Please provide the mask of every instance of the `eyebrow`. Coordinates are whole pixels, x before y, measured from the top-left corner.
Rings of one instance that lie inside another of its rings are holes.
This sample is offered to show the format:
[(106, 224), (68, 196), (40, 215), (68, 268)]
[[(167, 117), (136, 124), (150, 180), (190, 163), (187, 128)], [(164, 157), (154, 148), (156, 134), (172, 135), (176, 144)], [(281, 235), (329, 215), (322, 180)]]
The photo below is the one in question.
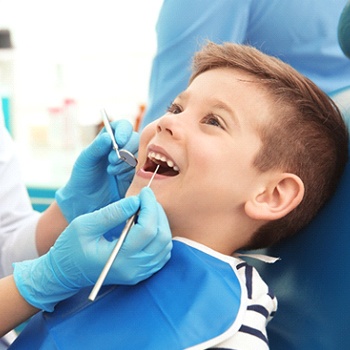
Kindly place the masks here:
[(189, 94), (185, 91), (181, 92), (175, 99), (175, 100), (178, 99), (183, 100), (187, 99), (188, 95)]
[[(236, 113), (233, 111), (231, 107), (224, 102), (216, 98), (212, 98), (209, 102), (213, 103), (213, 107), (216, 109), (222, 110), (229, 114), (232, 118), (233, 122), (239, 127), (240, 127), (239, 118), (238, 118)], [(182, 100), (186, 100), (189, 98), (189, 94), (187, 91), (183, 91), (178, 95), (176, 99)]]
[(239, 120), (236, 113), (225, 103), (219, 100), (214, 99), (213, 101), (214, 103), (214, 108), (222, 110), (229, 114), (232, 118), (233, 121), (239, 128), (240, 126)]

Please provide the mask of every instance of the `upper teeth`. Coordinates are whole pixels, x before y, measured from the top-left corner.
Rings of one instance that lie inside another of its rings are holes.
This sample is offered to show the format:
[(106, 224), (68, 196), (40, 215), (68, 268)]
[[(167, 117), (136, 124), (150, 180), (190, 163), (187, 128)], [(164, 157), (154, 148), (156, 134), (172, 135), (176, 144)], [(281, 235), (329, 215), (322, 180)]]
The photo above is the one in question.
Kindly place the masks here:
[(167, 157), (163, 155), (152, 151), (153, 152), (149, 152), (148, 156), (150, 159), (154, 159), (159, 160), (163, 162), (167, 163), (168, 166), (172, 168), (176, 171), (179, 171), (179, 167), (176, 165), (175, 165), (173, 161), (169, 159), (167, 159)]

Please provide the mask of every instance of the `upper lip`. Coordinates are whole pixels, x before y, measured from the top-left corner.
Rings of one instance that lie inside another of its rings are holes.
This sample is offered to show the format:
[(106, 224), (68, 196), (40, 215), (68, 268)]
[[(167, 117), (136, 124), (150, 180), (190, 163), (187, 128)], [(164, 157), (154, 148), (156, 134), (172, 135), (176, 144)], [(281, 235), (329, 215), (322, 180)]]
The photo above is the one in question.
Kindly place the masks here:
[(147, 153), (148, 159), (161, 161), (168, 164), (167, 165), (172, 168), (176, 171), (179, 171), (180, 169), (176, 162), (173, 159), (164, 149), (158, 146), (152, 145), (148, 148)]

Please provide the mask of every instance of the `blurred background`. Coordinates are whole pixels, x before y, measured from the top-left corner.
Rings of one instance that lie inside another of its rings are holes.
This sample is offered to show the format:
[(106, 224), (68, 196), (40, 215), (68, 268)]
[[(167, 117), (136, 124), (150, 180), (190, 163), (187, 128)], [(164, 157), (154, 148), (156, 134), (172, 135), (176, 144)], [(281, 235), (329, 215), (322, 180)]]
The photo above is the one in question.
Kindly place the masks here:
[(142, 111), (146, 102), (152, 57), (155, 51), (155, 25), (162, 0), (129, 0), (125, 2), (101, 0), (97, 1), (67, 0), (0, 0), (0, 91), (4, 120), (17, 145), (26, 183), (30, 191), (45, 190), (53, 191), (65, 182), (76, 156), (82, 148), (92, 140), (101, 121), (99, 111), (104, 106), (112, 119), (127, 118), (133, 123)]

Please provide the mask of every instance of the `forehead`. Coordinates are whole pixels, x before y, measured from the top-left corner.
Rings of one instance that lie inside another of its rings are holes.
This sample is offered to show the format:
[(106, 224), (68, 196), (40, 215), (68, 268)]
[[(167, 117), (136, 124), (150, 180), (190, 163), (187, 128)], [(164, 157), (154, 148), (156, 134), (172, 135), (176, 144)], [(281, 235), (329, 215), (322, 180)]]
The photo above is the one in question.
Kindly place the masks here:
[(256, 90), (257, 92), (265, 90), (263, 85), (258, 78), (249, 73), (242, 70), (237, 69), (228, 67), (220, 67), (207, 70), (195, 77), (190, 83), (187, 90), (202, 84), (220, 87), (224, 87), (231, 90), (232, 89), (240, 88), (247, 89)]
[(179, 97), (181, 99), (196, 101), (213, 105), (218, 105), (232, 110), (240, 122), (244, 122), (249, 115), (249, 121), (259, 123), (267, 122), (272, 116), (274, 109), (274, 104), (273, 99), (270, 95), (265, 85), (254, 76), (241, 70), (230, 68), (216, 68), (204, 72), (200, 74), (192, 81), (188, 87)]

